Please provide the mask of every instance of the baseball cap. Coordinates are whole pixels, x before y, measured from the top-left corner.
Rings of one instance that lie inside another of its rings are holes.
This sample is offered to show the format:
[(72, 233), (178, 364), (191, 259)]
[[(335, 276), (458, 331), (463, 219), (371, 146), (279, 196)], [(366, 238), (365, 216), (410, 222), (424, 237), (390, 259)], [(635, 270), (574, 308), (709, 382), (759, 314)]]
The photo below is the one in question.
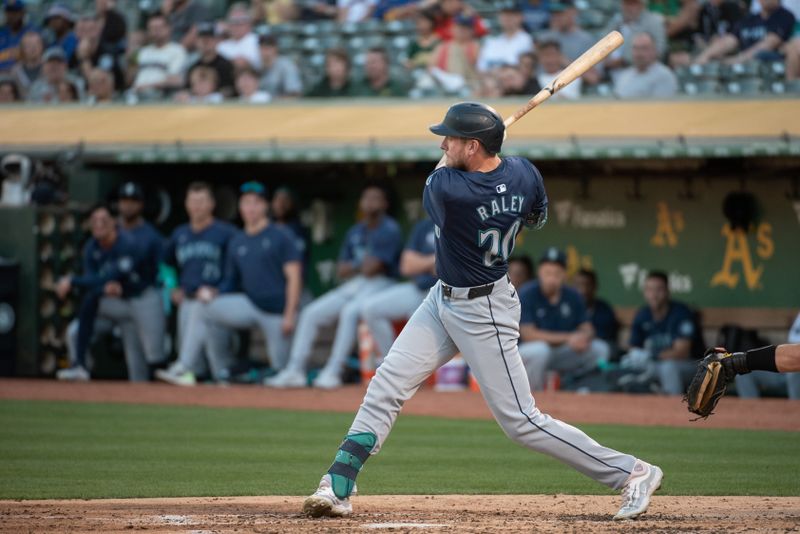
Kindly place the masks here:
[(142, 201), (144, 200), (144, 194), (142, 189), (140, 185), (134, 182), (129, 181), (122, 184), (119, 190), (118, 195), (118, 199), (132, 199)]
[(240, 192), (242, 195), (247, 194), (255, 194), (265, 199), (267, 198), (267, 189), (261, 182), (255, 181), (249, 181), (241, 185)]
[(26, 6), (23, 0), (4, 0), (3, 5), (5, 11), (11, 11), (13, 12), (24, 11)]
[(215, 23), (211, 22), (202, 22), (197, 25), (197, 36), (217, 36), (218, 34)]
[(53, 46), (45, 51), (43, 55), (43, 61), (46, 62), (53, 60), (65, 62), (68, 60), (64, 51), (61, 47), (57, 46)]
[(55, 17), (59, 17), (64, 19), (74, 24), (75, 20), (75, 16), (69, 8), (64, 5), (60, 4), (55, 4), (49, 8), (45, 16), (44, 21), (45, 25), (51, 19)]
[(572, 0), (557, 0), (556, 2), (550, 3), (549, 8), (549, 12), (561, 12), (574, 7), (574, 4)]
[(564, 253), (559, 249), (555, 247), (548, 247), (545, 251), (539, 260), (539, 265), (546, 263), (557, 263), (566, 269), (566, 257)]

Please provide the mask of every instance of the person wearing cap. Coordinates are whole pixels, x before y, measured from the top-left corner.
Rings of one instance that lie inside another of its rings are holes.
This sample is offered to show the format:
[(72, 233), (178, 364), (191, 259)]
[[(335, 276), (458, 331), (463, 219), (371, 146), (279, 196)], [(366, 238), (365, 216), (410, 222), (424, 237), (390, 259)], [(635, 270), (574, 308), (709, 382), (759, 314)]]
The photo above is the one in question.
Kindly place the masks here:
[(137, 251), (137, 256), (141, 265), (139, 272), (144, 284), (144, 291), (135, 299), (131, 299), (133, 320), (137, 327), (144, 355), (150, 366), (162, 363), (165, 358), (163, 342), (165, 329), (165, 314), (160, 292), (159, 267), (163, 254), (164, 238), (143, 216), (145, 196), (141, 186), (134, 182), (124, 182), (118, 191), (119, 230), (130, 235)]
[(8, 72), (12, 69), (18, 60), (19, 54), (19, 47), (23, 36), (30, 31), (37, 31), (34, 25), (25, 22), (26, 14), (26, 8), (24, 0), (3, 0), (3, 4), (5, 23), (0, 29), (0, 73)]
[(538, 41), (549, 41), (554, 40), (560, 43), (562, 53), (570, 63), (576, 59), (594, 44), (595, 39), (578, 25), (577, 19), (578, 11), (574, 4), (573, 0), (560, 0), (549, 3), (550, 18), (548, 29), (536, 35)]
[(524, 53), (533, 50), (533, 41), (530, 35), (523, 28), (523, 20), (521, 8), (515, 0), (502, 5), (498, 19), (501, 31), (499, 35), (490, 36), (483, 41), (477, 63), (478, 70), (484, 73), (506, 65), (516, 66), (519, 61), (519, 56)]
[[(235, 226), (214, 217), (215, 199), (211, 186), (203, 182), (193, 182), (188, 187), (184, 203), (189, 221), (174, 230), (164, 251), (163, 263), (178, 270), (178, 285), (171, 293), (171, 300), (178, 307), (177, 336), (177, 346), (179, 357), (168, 369), (155, 371), (155, 378), (176, 385), (195, 385), (197, 375), (207, 368), (200, 359), (204, 356), (203, 343), (205, 334), (201, 319), (202, 307), (217, 295), (224, 276), (225, 260), (230, 241), (240, 232)], [(182, 350), (185, 344), (200, 346), (186, 351)]]
[(56, 46), (61, 47), (64, 51), (66, 55), (68, 63), (72, 61), (78, 45), (78, 39), (73, 30), (76, 20), (75, 16), (69, 8), (62, 4), (54, 4), (47, 12), (44, 21), (45, 44), (47, 48)]
[(221, 42), (217, 48), (219, 53), (239, 68), (250, 67), (257, 70), (261, 69), (261, 60), (259, 50), (258, 37), (252, 30), (252, 20), (250, 11), (244, 3), (234, 3), (230, 9), (225, 24), (228, 38)]
[(565, 374), (592, 371), (601, 362), (607, 362), (610, 357), (610, 348), (607, 342), (595, 338), (594, 330), (587, 316), (585, 304), (578, 292), (566, 285), (566, 257), (563, 252), (554, 247), (547, 248), (538, 263), (538, 279), (519, 290), (521, 307), (519, 351), (527, 371), (532, 391), (544, 389), (547, 370), (554, 370)]
[(610, 54), (604, 64), (606, 68), (614, 69), (623, 67), (632, 63), (632, 44), (634, 36), (644, 32), (650, 34), (654, 40), (658, 57), (663, 57), (667, 49), (667, 42), (664, 18), (661, 14), (652, 12), (647, 10), (647, 0), (621, 0), (621, 10), (612, 17), (601, 33), (605, 34), (615, 30), (620, 32), (625, 40), (622, 46)]
[(176, 89), (183, 85), (183, 71), (187, 57), (186, 52), (182, 45), (170, 41), (171, 31), (167, 19), (162, 14), (158, 13), (150, 16), (147, 22), (147, 28), (148, 44), (140, 49), (138, 53), (135, 77), (131, 88), (139, 95), (154, 98), (160, 98), (164, 96), (165, 91)]
[(220, 41), (215, 23), (210, 22), (202, 22), (197, 25), (196, 38), (197, 50), (200, 56), (189, 68), (186, 75), (187, 80), (186, 87), (188, 88), (193, 71), (201, 66), (213, 69), (217, 74), (219, 92), (226, 97), (234, 96), (235, 91), (234, 68), (233, 63), (219, 54), (217, 48)]
[(197, 36), (200, 24), (212, 20), (209, 12), (207, 6), (198, 0), (164, 0), (161, 7), (161, 11), (168, 19), (171, 29), (171, 40), (182, 45), (186, 51), (191, 51), (195, 50), (197, 43)]
[(230, 331), (258, 327), (263, 333), (272, 369), (280, 370), (285, 366), (297, 320), (297, 315), (302, 288), (301, 253), (296, 246), (293, 235), (286, 229), (271, 223), (268, 216), (269, 206), (266, 187), (258, 181), (244, 183), (240, 189), (239, 212), (244, 224), (243, 231), (234, 235), (228, 243), (223, 276), (217, 291), (211, 290), (198, 297), (206, 303), (199, 313), (200, 324), (197, 335), (188, 336), (183, 341), (178, 361), (188, 367), (198, 360), (198, 356), (205, 347), (211, 378), (216, 381), (227, 381), (234, 363), (228, 342)]
[(68, 82), (75, 86), (80, 101), (83, 96), (83, 80), (70, 74), (68, 70), (66, 54), (61, 47), (53, 47), (44, 52), (43, 58), (44, 62), (41, 75), (29, 89), (26, 100), (33, 103), (60, 103), (60, 89), (63, 84)]
[(312, 383), (315, 388), (330, 389), (340, 387), (347, 357), (356, 346), (357, 330), (363, 307), (367, 300), (392, 284), (398, 273), (398, 262), (402, 246), (402, 234), (396, 221), (386, 214), (389, 206), (388, 192), (380, 184), (370, 184), (362, 190), (359, 202), (359, 210), (363, 216), (362, 220), (349, 229), (341, 246), (337, 267), (337, 277), (343, 283), (310, 303), (301, 312), (289, 362), (279, 374), (265, 381), (265, 385), (278, 388), (303, 387), (307, 385), (306, 365), (311, 357), (313, 345), (321, 329), (336, 324), (336, 333), (329, 357), (324, 367)]
[(274, 97), (299, 97), (303, 91), (302, 80), (298, 66), (291, 58), (281, 55), (276, 38), (271, 35), (261, 35), (259, 39), (259, 48), (262, 65), (262, 74), (259, 87)]

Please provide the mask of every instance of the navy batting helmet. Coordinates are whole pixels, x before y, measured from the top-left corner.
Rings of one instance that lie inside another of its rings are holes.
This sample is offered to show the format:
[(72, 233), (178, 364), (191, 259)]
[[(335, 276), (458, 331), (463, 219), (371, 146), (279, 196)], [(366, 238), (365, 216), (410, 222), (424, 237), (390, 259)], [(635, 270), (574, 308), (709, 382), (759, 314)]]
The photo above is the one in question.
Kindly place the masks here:
[(504, 123), (501, 117), (492, 107), (476, 102), (463, 102), (454, 105), (449, 108), (443, 121), (430, 127), (430, 131), (437, 135), (477, 139), (481, 142), (487, 151), (492, 154), (496, 154), (501, 150), (505, 129)]

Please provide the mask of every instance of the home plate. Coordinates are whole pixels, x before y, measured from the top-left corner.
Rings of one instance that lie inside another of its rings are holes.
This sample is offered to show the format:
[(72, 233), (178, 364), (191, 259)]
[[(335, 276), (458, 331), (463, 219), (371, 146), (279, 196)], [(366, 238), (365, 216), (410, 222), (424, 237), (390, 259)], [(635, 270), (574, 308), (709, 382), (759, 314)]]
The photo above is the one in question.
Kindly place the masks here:
[(418, 523), (370, 523), (362, 526), (362, 528), (371, 529), (383, 529), (406, 528), (436, 528), (447, 527), (450, 525), (442, 524)]

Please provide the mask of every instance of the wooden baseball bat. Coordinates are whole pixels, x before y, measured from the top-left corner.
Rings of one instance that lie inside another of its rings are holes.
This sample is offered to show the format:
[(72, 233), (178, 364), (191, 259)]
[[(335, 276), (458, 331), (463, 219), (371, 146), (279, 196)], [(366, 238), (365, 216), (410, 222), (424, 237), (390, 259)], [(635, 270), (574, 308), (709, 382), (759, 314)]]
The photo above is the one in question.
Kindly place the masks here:
[(505, 128), (509, 127), (529, 112), (567, 85), (575, 80), (604, 59), (623, 44), (624, 39), (620, 32), (612, 31), (604, 37), (570, 64), (547, 86), (529, 100), (526, 104), (504, 120)]

